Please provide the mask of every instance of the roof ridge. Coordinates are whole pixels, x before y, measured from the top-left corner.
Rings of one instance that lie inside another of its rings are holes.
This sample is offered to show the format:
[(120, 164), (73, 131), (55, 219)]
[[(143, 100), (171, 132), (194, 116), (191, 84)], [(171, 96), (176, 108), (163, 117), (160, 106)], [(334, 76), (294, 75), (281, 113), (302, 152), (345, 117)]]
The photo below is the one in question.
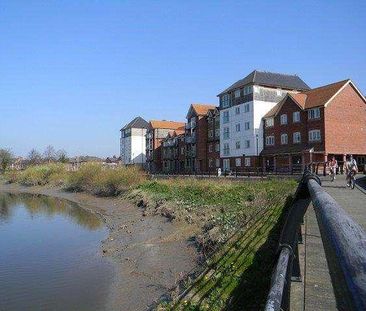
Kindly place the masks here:
[(296, 74), (293, 74), (276, 72), (261, 70), (256, 70), (256, 72), (264, 73), (268, 73), (273, 74), (287, 76), (293, 76), (300, 77)]
[(305, 94), (313, 91), (316, 90), (332, 86), (339, 83), (343, 82), (344, 85), (347, 82), (352, 81), (349, 79), (344, 79), (346, 80), (342, 80), (335, 82), (325, 85), (310, 89), (311, 90), (309, 90), (304, 91), (300, 92)]

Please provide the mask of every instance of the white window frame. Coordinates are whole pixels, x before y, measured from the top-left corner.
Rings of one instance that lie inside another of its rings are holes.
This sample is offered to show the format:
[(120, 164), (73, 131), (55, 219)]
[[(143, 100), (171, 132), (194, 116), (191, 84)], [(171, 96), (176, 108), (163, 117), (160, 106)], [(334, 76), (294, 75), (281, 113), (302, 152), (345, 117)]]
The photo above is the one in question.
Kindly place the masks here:
[(293, 112), (293, 123), (297, 123), (300, 122), (300, 111), (297, 111)]
[(251, 165), (251, 158), (247, 157), (245, 159), (245, 165), (246, 167), (250, 167)]
[(222, 94), (221, 103), (223, 108), (226, 108), (230, 106), (230, 94), (224, 94), (223, 96)]
[(235, 90), (234, 95), (235, 98), (239, 98), (240, 96), (240, 89), (236, 89), (238, 90)]
[(286, 133), (282, 133), (284, 134), (281, 134), (281, 145), (284, 145), (288, 144), (288, 135)]
[(224, 146), (223, 151), (224, 156), (226, 156), (230, 155), (230, 150), (229, 143), (224, 143), (223, 148)]
[(317, 142), (321, 141), (321, 131), (318, 129), (314, 129), (316, 130), (310, 130), (309, 133), (309, 142)]
[(236, 167), (240, 167), (241, 165), (241, 158), (235, 158), (235, 163)]
[(301, 133), (299, 132), (294, 132), (293, 135), (293, 142), (294, 144), (301, 143)]
[(287, 114), (282, 114), (280, 117), (280, 124), (282, 125), (286, 125), (287, 123)]
[(215, 145), (215, 151), (218, 152), (220, 151), (220, 145), (221, 144), (217, 143)]
[(229, 123), (229, 111), (227, 110), (228, 111), (224, 111), (223, 114), (223, 124), (225, 124)]
[(228, 127), (224, 127), (223, 134), (223, 139), (229, 139), (230, 137), (230, 128)]
[(274, 146), (275, 142), (275, 137), (272, 135), (268, 135), (270, 136), (266, 136), (266, 146)]
[(309, 110), (308, 111), (308, 118), (309, 120), (314, 119), (319, 119), (320, 117), (320, 109), (318, 106), (317, 108), (313, 108)]
[(274, 125), (274, 119), (273, 117), (271, 118), (267, 118), (265, 121), (265, 126), (268, 127), (273, 127)]

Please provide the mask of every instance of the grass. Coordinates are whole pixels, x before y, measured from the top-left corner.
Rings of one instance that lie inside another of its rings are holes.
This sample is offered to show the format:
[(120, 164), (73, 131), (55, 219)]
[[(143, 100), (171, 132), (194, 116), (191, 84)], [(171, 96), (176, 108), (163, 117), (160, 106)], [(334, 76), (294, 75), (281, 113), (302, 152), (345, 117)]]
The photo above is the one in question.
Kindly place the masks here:
[(294, 180), (284, 179), (279, 180), (233, 181), (222, 179), (211, 179), (207, 180), (190, 178), (148, 180), (145, 174), (136, 167), (121, 167), (113, 169), (103, 167), (95, 163), (89, 163), (82, 166), (78, 171), (72, 172), (66, 170), (66, 166), (59, 164), (42, 165), (30, 167), (23, 171), (13, 171), (6, 173), (5, 177), (8, 182), (15, 182), (26, 185), (56, 185), (70, 191), (78, 192), (82, 191), (101, 196), (114, 196), (123, 195), (127, 198), (135, 201), (146, 213), (163, 215), (171, 220), (188, 222), (193, 225), (192, 236), (200, 252), (202, 265), (193, 274), (184, 276), (178, 281), (176, 291), (172, 293), (172, 300), (163, 302), (158, 306), (158, 310), (258, 310), (262, 308), (269, 287), (271, 274), (273, 267), (279, 232), (282, 226), (282, 220), (297, 184)]

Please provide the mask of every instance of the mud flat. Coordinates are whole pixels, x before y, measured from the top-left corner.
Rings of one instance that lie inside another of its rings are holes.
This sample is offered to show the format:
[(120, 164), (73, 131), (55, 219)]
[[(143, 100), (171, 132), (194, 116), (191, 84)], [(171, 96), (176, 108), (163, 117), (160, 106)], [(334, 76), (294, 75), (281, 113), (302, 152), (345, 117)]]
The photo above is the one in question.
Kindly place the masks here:
[(25, 193), (46, 195), (68, 200), (76, 203), (82, 207), (100, 216), (109, 229), (109, 237), (101, 243), (100, 252), (115, 264), (116, 273), (110, 294), (108, 306), (108, 310), (147, 310), (173, 287), (180, 278), (196, 266), (198, 255), (194, 246), (188, 243), (188, 239), (197, 232), (197, 227), (183, 222), (171, 222), (163, 217), (143, 214), (141, 209), (134, 204), (120, 197), (114, 198), (102, 198), (83, 193), (70, 193), (57, 188), (35, 187), (26, 187), (15, 184), (0, 184), (0, 191), (11, 193)]

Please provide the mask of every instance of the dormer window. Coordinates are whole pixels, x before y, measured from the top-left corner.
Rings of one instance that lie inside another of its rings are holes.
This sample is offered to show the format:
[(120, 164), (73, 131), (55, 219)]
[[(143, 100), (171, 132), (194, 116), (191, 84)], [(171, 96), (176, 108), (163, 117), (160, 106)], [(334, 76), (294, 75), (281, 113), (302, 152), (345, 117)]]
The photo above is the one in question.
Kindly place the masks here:
[(286, 125), (287, 123), (287, 114), (282, 114), (280, 117), (280, 124), (282, 125)]

